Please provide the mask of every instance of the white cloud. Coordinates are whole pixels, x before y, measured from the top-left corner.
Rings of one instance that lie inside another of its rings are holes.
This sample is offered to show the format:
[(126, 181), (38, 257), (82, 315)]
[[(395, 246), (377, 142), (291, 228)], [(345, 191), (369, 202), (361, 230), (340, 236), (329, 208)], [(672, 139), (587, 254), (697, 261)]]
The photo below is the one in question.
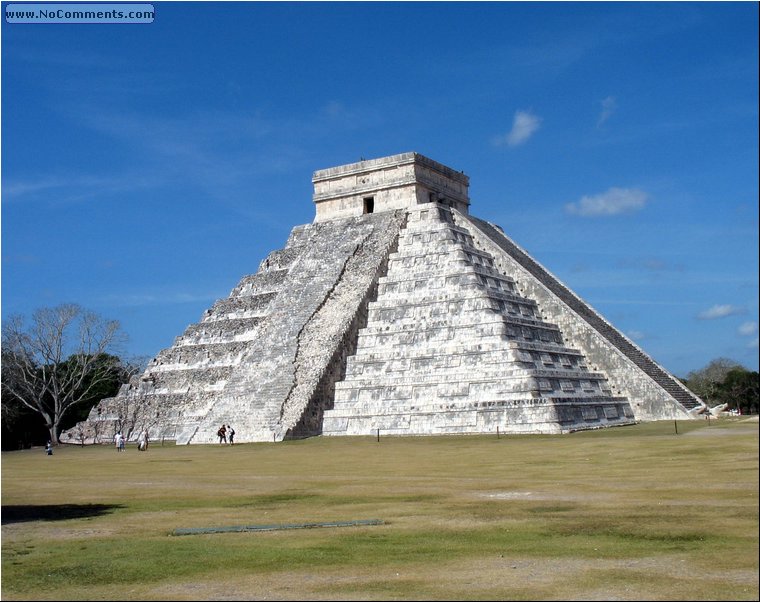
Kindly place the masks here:
[(757, 333), (758, 329), (758, 324), (753, 321), (749, 321), (744, 323), (739, 327), (738, 332), (741, 335), (745, 336), (749, 336)]
[(759, 341), (758, 337), (756, 337), (749, 343), (748, 343), (747, 347), (751, 349), (757, 349), (759, 346)]
[(698, 318), (708, 320), (721, 318), (742, 313), (741, 309), (729, 304), (725, 304), (721, 305), (715, 305), (697, 315)]
[(517, 146), (525, 142), (539, 129), (542, 119), (528, 111), (517, 111), (514, 116), (512, 127), (509, 133), (498, 138), (495, 142), (499, 145), (506, 143), (509, 146)]
[(597, 122), (597, 127), (600, 127), (610, 118), (617, 108), (617, 103), (615, 97), (609, 96), (601, 101), (602, 110)]
[(586, 217), (603, 216), (608, 216), (634, 212), (643, 209), (649, 198), (647, 193), (638, 189), (626, 189), (614, 187), (599, 195), (591, 196), (583, 196), (579, 201), (566, 204), (565, 209), (567, 213)]
[(627, 332), (628, 337), (632, 339), (633, 340), (640, 340), (645, 338), (645, 333), (636, 330), (632, 330)]

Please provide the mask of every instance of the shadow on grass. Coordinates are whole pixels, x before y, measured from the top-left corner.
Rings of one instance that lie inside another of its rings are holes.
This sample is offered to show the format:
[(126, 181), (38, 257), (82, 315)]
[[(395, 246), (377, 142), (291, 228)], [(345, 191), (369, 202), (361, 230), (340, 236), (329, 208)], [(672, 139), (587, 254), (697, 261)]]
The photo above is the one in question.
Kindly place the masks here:
[(3, 525), (22, 522), (63, 520), (98, 517), (112, 512), (124, 506), (113, 504), (55, 504), (53, 505), (2, 505), (1, 510), (0, 521)]

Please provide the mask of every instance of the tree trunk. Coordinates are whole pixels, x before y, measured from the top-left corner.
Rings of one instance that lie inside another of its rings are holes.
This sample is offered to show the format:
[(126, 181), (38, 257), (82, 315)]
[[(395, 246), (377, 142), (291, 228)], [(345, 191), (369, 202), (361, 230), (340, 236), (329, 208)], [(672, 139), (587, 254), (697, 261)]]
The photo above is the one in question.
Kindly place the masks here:
[(50, 434), (50, 441), (52, 445), (57, 446), (59, 443), (56, 425), (48, 422), (46, 426)]

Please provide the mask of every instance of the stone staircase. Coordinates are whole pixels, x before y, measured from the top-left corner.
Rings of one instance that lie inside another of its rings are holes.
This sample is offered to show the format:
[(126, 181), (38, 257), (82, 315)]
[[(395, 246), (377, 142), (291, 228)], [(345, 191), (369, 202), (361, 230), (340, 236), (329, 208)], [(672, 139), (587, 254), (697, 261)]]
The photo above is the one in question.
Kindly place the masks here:
[(531, 256), (512, 241), (499, 229), (490, 223), (474, 217), (457, 214), (457, 221), (471, 224), (481, 231), (570, 308), (574, 312), (646, 374), (688, 411), (701, 407), (704, 403), (637, 346), (625, 337), (587, 304), (536, 261)]
[(260, 327), (269, 314), (270, 307), (286, 280), (290, 266), (302, 248), (290, 239), (287, 251), (275, 251), (265, 259), (259, 272), (243, 278), (227, 298), (218, 301), (204, 313), (200, 321), (187, 327), (183, 334), (177, 337), (172, 346), (161, 351), (149, 364), (143, 374), (122, 387), (117, 397), (103, 400), (92, 410), (88, 420), (69, 431), (85, 430), (90, 441), (109, 441), (117, 429), (134, 438), (147, 429), (151, 437), (174, 439), (179, 443), (189, 443), (258, 335)]
[(358, 328), (356, 318), (362, 313), (388, 254), (395, 243), (403, 220), (403, 211), (321, 222), (304, 226), (298, 235), (305, 249), (295, 259), (278, 295), (271, 303), (266, 321), (261, 324), (243, 359), (195, 433), (191, 442), (213, 443), (219, 424), (233, 424), (238, 441), (270, 441), (320, 432), (322, 407), (329, 401), (327, 394), (333, 382), (342, 375), (342, 359), (335, 354), (351, 336), (351, 330)]
[(324, 412), (323, 435), (369, 435), (379, 430), (386, 434), (411, 434), (489, 432), (499, 428), (504, 432), (559, 432), (633, 422), (633, 412), (625, 399), (613, 396), (604, 374), (589, 371), (580, 353), (565, 346), (558, 326), (541, 320), (535, 301), (519, 294), (514, 281), (494, 268), (492, 255), (475, 248), (469, 231), (453, 222), (450, 210), (435, 203), (409, 211), (408, 227), (401, 234), (397, 250), (389, 256), (387, 274), (379, 279), (377, 299), (369, 304), (367, 325), (359, 331), (355, 354), (348, 358), (345, 379), (336, 384), (334, 407)]

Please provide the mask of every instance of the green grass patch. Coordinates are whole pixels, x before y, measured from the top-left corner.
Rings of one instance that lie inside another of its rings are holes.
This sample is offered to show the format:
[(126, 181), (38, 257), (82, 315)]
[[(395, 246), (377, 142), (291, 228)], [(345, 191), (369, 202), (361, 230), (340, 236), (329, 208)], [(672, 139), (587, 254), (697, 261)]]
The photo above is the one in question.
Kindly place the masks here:
[[(394, 438), (318, 438), (298, 441), (227, 446), (152, 446), (148, 453), (117, 453), (109, 447), (64, 447), (48, 458), (41, 449), (2, 454), (2, 599), (218, 599), (224, 582), (224, 596), (313, 599), (758, 599), (758, 423), (698, 421), (682, 424), (657, 423), (561, 436), (478, 436)], [(383, 525), (172, 536), (174, 529), (353, 521), (381, 518)]]

